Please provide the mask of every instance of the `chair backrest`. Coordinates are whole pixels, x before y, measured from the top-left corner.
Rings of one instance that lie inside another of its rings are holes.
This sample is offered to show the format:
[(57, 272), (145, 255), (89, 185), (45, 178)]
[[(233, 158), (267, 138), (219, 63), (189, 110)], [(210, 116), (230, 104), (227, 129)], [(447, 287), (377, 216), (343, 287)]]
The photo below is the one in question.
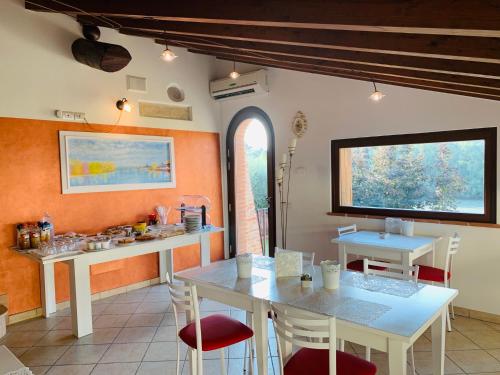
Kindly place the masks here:
[[(449, 237), (447, 250), (445, 262), (445, 276), (449, 272), (451, 272), (453, 261), (454, 256), (458, 253), (459, 248), (461, 239), (458, 234), (459, 233), (455, 233), (453, 237)], [(445, 280), (447, 280), (446, 276)]]
[[(404, 268), (402, 264), (383, 262), (371, 260), (367, 258), (363, 258), (363, 263), (364, 273), (405, 280), (413, 280), (414, 282), (418, 282), (419, 265), (415, 265), (409, 268), (410, 273), (405, 273)], [(384, 269), (377, 269), (373, 267), (379, 267)]]
[(357, 228), (356, 224), (353, 224), (349, 226), (339, 227), (337, 228), (338, 236), (340, 236), (357, 232)]
[(201, 326), (200, 319), (200, 313), (196, 285), (188, 286), (184, 284), (174, 284), (171, 280), (169, 274), (166, 275), (169, 292), (171, 296), (177, 333), (180, 331), (178, 316), (179, 312), (184, 312), (189, 313), (191, 320), (195, 322), (197, 348), (202, 348)]
[[(291, 353), (285, 353), (281, 340), (285, 341), (293, 346), (305, 348), (318, 349), (329, 349), (329, 375), (336, 375), (336, 319), (298, 309), (287, 305), (271, 303), (271, 315), (277, 339), (279, 359), (282, 375), (284, 372), (284, 363), (288, 360)], [(288, 357), (284, 358), (286, 354)]]

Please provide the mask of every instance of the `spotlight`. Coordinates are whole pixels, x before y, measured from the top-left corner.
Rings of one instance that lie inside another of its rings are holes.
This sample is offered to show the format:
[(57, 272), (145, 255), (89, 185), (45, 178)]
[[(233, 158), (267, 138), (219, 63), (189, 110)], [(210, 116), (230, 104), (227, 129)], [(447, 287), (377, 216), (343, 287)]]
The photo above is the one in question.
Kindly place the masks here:
[(230, 78), (233, 79), (237, 79), (240, 75), (236, 70), (235, 60), (234, 62), (233, 60), (233, 70), (229, 75)]
[(376, 102), (377, 102), (383, 99), (386, 95), (384, 94), (380, 91), (378, 91), (376, 85), (374, 81), (373, 80), (374, 92), (368, 97), (372, 100)]
[(167, 45), (165, 46), (165, 50), (162, 52), (161, 57), (164, 61), (169, 62), (170, 62), (177, 58), (178, 57), (173, 51), (169, 49)]

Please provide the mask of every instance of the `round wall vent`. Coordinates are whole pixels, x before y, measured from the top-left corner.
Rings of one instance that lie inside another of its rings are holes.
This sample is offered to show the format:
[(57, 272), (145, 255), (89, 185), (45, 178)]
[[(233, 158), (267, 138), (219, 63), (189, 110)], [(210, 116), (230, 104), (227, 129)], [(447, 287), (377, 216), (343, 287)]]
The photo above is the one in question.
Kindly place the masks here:
[(185, 97), (184, 91), (177, 85), (175, 84), (171, 84), (167, 89), (167, 94), (170, 100), (174, 102), (180, 102), (184, 101)]

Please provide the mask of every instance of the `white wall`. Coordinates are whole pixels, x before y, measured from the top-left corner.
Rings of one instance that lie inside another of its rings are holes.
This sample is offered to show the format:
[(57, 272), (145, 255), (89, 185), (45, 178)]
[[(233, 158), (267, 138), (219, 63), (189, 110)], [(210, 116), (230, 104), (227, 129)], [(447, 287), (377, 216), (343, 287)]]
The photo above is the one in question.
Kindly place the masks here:
[[(371, 83), (269, 68), (270, 94), (221, 102), (224, 132), (235, 113), (246, 106), (255, 105), (266, 111), (272, 121), (276, 135), (277, 159), (285, 151), (289, 140), (292, 136), (291, 121), (297, 110), (302, 110), (308, 118), (309, 128), (305, 136), (299, 141), (294, 161), (295, 170), (292, 183), (288, 247), (316, 251), (320, 259), (337, 257), (336, 247), (329, 242), (335, 227), (341, 224), (356, 223), (363, 228), (383, 229), (383, 221), (376, 220), (330, 217), (325, 214), (331, 210), (330, 179), (330, 141), (334, 139), (496, 126), (500, 123), (500, 106), (498, 102), (384, 85), (380, 85), (379, 89), (388, 95), (379, 104), (367, 99), (372, 90)], [(456, 259), (454, 274), (454, 286), (461, 290), (457, 302), (459, 306), (500, 315), (500, 229), (416, 223), (416, 233), (448, 236), (458, 231), (463, 239), (461, 251)], [(231, 64), (219, 61), (217, 71), (221, 77), (231, 70)], [(438, 263), (443, 263), (444, 249), (438, 249)]]
[[(172, 48), (180, 56), (172, 63), (163, 62), (160, 58), (162, 47), (149, 39), (122, 35), (113, 30), (101, 28), (101, 41), (123, 45), (132, 54), (132, 60), (127, 67), (117, 73), (106, 73), (76, 62), (71, 53), (71, 43), (82, 35), (79, 24), (71, 18), (64, 15), (48, 14), (24, 10), (24, 0), (2, 0), (0, 6), (0, 116), (54, 120), (54, 109), (85, 112), (90, 123), (114, 124), (118, 118), (118, 111), (115, 106), (116, 99), (127, 97), (133, 106), (133, 112), (123, 114), (120, 124), (125, 125), (174, 128), (188, 130), (219, 131), (219, 125), (217, 107), (211, 99), (208, 90), (208, 83), (214, 68), (213, 59), (207, 56), (192, 54), (183, 49)], [(170, 83), (178, 83), (185, 90), (186, 100), (182, 103), (193, 106), (193, 122), (139, 117), (137, 100), (170, 103), (165, 90)], [(148, 94), (130, 93), (126, 89), (126, 74), (147, 77)]]

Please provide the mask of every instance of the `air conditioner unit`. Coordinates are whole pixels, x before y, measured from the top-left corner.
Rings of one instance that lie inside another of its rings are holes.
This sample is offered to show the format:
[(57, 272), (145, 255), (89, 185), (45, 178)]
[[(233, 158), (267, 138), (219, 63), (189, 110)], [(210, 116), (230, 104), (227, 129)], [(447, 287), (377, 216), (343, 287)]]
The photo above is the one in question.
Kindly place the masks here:
[(212, 97), (216, 100), (223, 100), (238, 97), (267, 93), (269, 92), (266, 70), (263, 69), (252, 72), (241, 74), (237, 79), (227, 78), (216, 80), (210, 82), (210, 92)]

